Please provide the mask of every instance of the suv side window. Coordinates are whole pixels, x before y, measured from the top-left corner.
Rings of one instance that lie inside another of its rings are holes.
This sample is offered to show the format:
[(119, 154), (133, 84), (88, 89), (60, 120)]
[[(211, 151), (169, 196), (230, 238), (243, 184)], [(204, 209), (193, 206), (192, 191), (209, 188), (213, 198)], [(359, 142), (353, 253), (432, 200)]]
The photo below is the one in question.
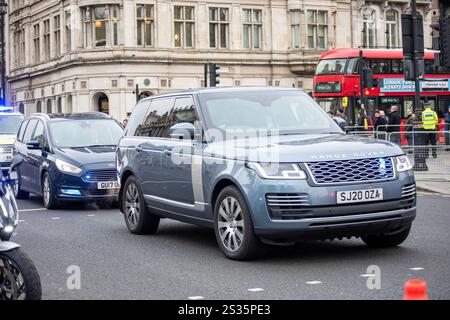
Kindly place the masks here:
[(34, 141), (38, 141), (43, 149), (46, 150), (50, 149), (49, 148), (48, 143), (45, 132), (45, 128), (43, 122), (41, 121), (39, 121), (34, 132), (33, 136), (31, 140)]
[(139, 136), (138, 132), (137, 131), (141, 129), (141, 125), (143, 124), (144, 120), (149, 108), (151, 101), (143, 101), (138, 103), (134, 109), (127, 125), (125, 135), (128, 136)]
[(194, 105), (194, 99), (190, 96), (188, 97), (181, 97), (176, 99), (175, 104), (170, 116), (168, 128), (176, 124), (183, 123), (189, 123), (194, 124), (198, 119)]
[(23, 141), (25, 144), (30, 142), (36, 126), (38, 122), (38, 120), (36, 119), (29, 120), (29, 121), (24, 134)]
[(20, 142), (23, 142), (23, 138), (25, 131), (26, 128), (29, 122), (27, 119), (25, 122), (24, 120), (21, 126), (17, 136), (17, 140)]
[(136, 131), (136, 136), (140, 136), (162, 138), (167, 138), (170, 136), (167, 124), (170, 112), (173, 106), (174, 98), (164, 98), (162, 99), (158, 99), (152, 100), (149, 110), (145, 118), (144, 122), (140, 125)]

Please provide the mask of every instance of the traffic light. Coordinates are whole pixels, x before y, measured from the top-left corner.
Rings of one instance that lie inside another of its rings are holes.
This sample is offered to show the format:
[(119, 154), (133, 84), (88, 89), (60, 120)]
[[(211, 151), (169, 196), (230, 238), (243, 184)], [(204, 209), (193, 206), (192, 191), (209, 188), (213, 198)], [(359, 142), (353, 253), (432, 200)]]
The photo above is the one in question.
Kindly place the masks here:
[(414, 20), (412, 14), (402, 14), (401, 17), (402, 23), (402, 27), (403, 53), (405, 58), (414, 58), (415, 52), (417, 49), (417, 54), (423, 56), (424, 54), (424, 39), (423, 18), (421, 15), (417, 15), (417, 21), (416, 19), (417, 27), (417, 36), (418, 46), (416, 49), (414, 46), (413, 28), (414, 23), (413, 22)]
[(450, 68), (450, 16), (440, 19), (439, 28), (439, 34), (440, 32), (439, 41), (439, 48), (441, 52), (440, 55), (441, 66), (445, 68)]
[(220, 81), (219, 79), (220, 75), (218, 72), (218, 71), (220, 68), (221, 67), (216, 64), (212, 64), (214, 63), (210, 64), (210, 71), (209, 69), (210, 75), (210, 86), (212, 87), (216, 87), (219, 83), (220, 85)]
[[(417, 19), (414, 20), (412, 14), (402, 14), (401, 18), (402, 20), (402, 29), (403, 51), (404, 58), (403, 63), (405, 80), (413, 81), (416, 79), (423, 77), (425, 71), (424, 62), (424, 39), (423, 18), (421, 15), (417, 15)], [(414, 22), (416, 20), (417, 40), (417, 47), (415, 47), (414, 34)], [(417, 62), (417, 75), (415, 71), (415, 65)]]

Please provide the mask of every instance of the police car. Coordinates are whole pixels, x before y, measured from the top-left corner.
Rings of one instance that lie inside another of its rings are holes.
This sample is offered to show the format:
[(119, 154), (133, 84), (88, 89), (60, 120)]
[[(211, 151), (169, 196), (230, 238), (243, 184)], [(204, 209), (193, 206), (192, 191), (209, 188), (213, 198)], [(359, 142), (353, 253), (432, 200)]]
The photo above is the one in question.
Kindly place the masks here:
[(13, 150), (13, 146), (19, 129), (24, 117), (21, 113), (5, 112), (0, 109), (0, 163), (2, 171), (8, 169), (12, 158)]

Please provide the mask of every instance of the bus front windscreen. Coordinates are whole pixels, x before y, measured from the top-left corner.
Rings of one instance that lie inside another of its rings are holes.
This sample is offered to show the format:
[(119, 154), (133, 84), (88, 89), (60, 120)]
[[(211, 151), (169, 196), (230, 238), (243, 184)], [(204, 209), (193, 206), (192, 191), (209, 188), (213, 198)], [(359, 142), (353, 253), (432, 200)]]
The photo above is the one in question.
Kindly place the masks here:
[(344, 74), (345, 72), (345, 68), (347, 60), (348, 59), (333, 59), (331, 60), (324, 60), (320, 61), (317, 67), (316, 71), (316, 75), (327, 75), (340, 74)]

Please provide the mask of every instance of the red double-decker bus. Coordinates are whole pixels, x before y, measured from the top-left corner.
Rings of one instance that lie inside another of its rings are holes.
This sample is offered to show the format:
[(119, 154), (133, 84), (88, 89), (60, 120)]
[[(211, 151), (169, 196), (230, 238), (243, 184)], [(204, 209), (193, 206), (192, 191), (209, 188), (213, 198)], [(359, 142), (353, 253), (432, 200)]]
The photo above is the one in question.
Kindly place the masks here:
[[(402, 118), (406, 118), (408, 109), (413, 105), (415, 89), (414, 82), (404, 81), (403, 70), (403, 50), (385, 49), (334, 49), (321, 56), (313, 82), (313, 96), (325, 110), (330, 111), (335, 114), (345, 116), (349, 125), (355, 125), (356, 117), (363, 102), (370, 117), (374, 115), (375, 110), (383, 110), (388, 114), (391, 106), (398, 105)], [(450, 74), (439, 73), (435, 65), (435, 51), (425, 51), (425, 75), (421, 83), (421, 99), (424, 103), (431, 104), (432, 108), (437, 112), (439, 117), (442, 118), (450, 105)], [(361, 89), (360, 68), (362, 58), (366, 67), (372, 70), (374, 79), (372, 87)]]

